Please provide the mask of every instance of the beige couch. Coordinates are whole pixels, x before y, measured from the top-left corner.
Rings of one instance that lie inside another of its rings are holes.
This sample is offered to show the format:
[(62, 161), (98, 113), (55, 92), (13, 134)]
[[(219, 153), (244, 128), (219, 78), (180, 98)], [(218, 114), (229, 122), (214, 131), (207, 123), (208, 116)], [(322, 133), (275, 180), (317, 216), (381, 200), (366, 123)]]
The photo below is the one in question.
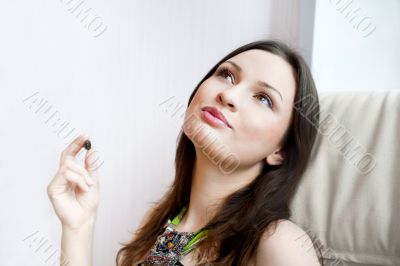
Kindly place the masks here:
[(312, 236), (316, 245), (321, 247), (323, 256), (330, 265), (368, 266), (375, 265), (383, 265), (400, 266), (400, 100), (400, 90), (390, 90), (386, 91), (344, 91), (320, 93), (321, 115), (319, 131), (309, 165), (291, 205), (292, 213), (292, 220)]

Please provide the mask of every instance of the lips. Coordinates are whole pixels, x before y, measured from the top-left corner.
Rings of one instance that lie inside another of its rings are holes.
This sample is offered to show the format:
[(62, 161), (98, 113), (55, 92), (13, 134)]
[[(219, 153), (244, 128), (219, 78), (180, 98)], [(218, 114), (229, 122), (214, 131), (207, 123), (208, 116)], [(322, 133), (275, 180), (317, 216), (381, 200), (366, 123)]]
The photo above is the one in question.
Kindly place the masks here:
[(206, 106), (201, 109), (202, 111), (206, 111), (208, 112), (215, 117), (220, 120), (227, 126), (230, 128), (232, 128), (228, 121), (227, 120), (224, 116), (217, 108), (210, 106)]

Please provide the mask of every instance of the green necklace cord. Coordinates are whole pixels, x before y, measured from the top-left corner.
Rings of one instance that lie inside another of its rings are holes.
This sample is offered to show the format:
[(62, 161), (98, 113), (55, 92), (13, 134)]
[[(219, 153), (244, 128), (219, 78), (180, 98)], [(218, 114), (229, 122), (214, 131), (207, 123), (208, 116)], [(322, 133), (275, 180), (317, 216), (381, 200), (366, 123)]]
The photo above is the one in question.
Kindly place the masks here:
[[(194, 232), (194, 236), (183, 248), (183, 253), (184, 255), (190, 252), (196, 245), (199, 242), (205, 237), (208, 231), (204, 228), (202, 228)], [(176, 226), (180, 223), (181, 219), (187, 208), (187, 206), (184, 206), (177, 216), (171, 221), (170, 219), (167, 221), (175, 226)]]

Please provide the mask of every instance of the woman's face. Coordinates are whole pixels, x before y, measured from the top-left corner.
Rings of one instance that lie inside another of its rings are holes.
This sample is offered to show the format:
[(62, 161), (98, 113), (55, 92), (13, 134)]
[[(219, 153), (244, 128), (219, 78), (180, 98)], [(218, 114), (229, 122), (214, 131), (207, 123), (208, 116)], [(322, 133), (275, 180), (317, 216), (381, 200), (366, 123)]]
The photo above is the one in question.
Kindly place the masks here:
[[(214, 159), (233, 154), (240, 162), (240, 166), (251, 166), (264, 160), (271, 165), (280, 164), (282, 159), (279, 148), (279, 144), (290, 123), (293, 107), (296, 85), (291, 66), (277, 55), (258, 49), (253, 49), (241, 53), (223, 62), (211, 76), (201, 84), (193, 98), (185, 114), (184, 131), (194, 144), (197, 151), (200, 147)], [(225, 125), (202, 109), (207, 106), (216, 108), (226, 119), (230, 127)]]

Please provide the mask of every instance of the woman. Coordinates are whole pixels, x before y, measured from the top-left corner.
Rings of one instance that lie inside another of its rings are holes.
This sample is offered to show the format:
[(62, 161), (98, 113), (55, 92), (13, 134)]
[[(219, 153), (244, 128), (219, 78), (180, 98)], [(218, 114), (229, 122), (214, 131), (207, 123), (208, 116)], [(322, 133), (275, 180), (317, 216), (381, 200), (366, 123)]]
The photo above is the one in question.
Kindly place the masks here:
[[(318, 96), (311, 73), (301, 56), (282, 42), (269, 40), (253, 42), (236, 49), (218, 62), (200, 82), (190, 96), (182, 130), (179, 137), (175, 161), (176, 177), (169, 190), (146, 215), (131, 242), (124, 245), (117, 255), (117, 266), (140, 265), (263, 265), (267, 266), (292, 265), (320, 265), (311, 240), (301, 228), (289, 220), (290, 216), (289, 204), (307, 164), (316, 135), (319, 117)], [(62, 251), (72, 257), (80, 256), (80, 260), (90, 265), (91, 241), (97, 205), (97, 177), (92, 189), (86, 192), (85, 175), (95, 175), (64, 159), (73, 157), (86, 138), (81, 136), (63, 152), (60, 170), (54, 179), (78, 185), (78, 193), (91, 195), (78, 206), (68, 207), (65, 199), (55, 193), (55, 184), (49, 184), (48, 193), (63, 225), (63, 242)], [(78, 248), (71, 246), (79, 241), (87, 244)], [(86, 168), (90, 170), (90, 163), (86, 162)]]

